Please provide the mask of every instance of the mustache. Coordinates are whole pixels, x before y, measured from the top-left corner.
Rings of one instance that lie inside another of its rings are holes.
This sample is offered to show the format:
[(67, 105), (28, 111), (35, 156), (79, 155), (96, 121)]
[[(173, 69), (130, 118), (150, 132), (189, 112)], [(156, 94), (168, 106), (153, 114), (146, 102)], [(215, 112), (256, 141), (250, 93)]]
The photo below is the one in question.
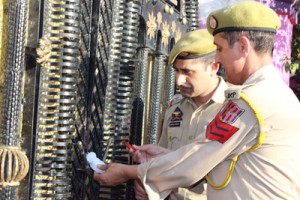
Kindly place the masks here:
[(177, 87), (180, 89), (191, 88), (191, 85), (185, 84), (183, 84)]

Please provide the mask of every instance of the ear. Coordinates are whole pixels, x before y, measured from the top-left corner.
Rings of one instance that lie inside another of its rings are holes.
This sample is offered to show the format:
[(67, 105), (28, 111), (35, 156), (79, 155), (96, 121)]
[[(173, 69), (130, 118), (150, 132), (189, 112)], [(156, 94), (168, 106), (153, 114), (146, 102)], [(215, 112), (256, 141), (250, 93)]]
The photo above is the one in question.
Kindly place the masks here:
[(209, 76), (213, 76), (217, 74), (219, 67), (219, 63), (218, 63), (214, 61), (212, 61), (209, 65), (208, 64), (206, 68), (206, 72)]
[(214, 61), (211, 63), (211, 67), (212, 71), (213, 71), (217, 72), (219, 68), (219, 63), (218, 63)]
[(250, 53), (251, 49), (251, 44), (249, 39), (245, 36), (241, 36), (239, 40), (241, 55), (245, 57)]

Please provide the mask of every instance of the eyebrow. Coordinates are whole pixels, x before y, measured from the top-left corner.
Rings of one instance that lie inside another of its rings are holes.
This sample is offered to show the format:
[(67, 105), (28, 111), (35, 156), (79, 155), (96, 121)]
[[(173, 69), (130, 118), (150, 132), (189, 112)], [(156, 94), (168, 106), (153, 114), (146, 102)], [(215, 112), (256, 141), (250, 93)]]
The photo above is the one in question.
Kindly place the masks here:
[(176, 70), (187, 71), (193, 71), (196, 69), (192, 69), (185, 66), (179, 67), (181, 68), (176, 68), (173, 64), (173, 68)]

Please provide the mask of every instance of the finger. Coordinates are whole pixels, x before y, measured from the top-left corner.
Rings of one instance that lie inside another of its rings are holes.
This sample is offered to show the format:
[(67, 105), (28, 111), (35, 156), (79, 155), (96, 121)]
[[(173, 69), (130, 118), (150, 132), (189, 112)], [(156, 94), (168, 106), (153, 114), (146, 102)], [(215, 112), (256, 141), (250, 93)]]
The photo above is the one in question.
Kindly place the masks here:
[(146, 145), (139, 146), (135, 146), (135, 147), (137, 150), (144, 151), (148, 149), (149, 148), (149, 144), (144, 144)]
[(93, 179), (98, 182), (100, 183), (98, 184), (103, 184), (101, 178), (100, 174), (96, 172), (94, 172), (93, 175)]
[(107, 180), (103, 174), (100, 174), (96, 172), (94, 172), (93, 179), (99, 183), (101, 185), (109, 185), (109, 182), (105, 181)]
[(98, 164), (97, 167), (102, 170), (105, 171), (108, 169), (108, 165), (102, 165)]
[(135, 180), (134, 183), (134, 190), (136, 194), (143, 196), (147, 196), (146, 193), (146, 192), (143, 185), (139, 180)]
[(142, 154), (142, 152), (138, 150), (137, 150), (133, 152), (131, 152), (131, 155), (134, 161), (138, 163), (141, 163), (140, 159), (143, 157)]
[(130, 149), (128, 149), (128, 151), (131, 156), (135, 154), (138, 150), (138, 149), (133, 148), (135, 149), (132, 148)]
[(145, 144), (145, 145), (137, 147), (136, 149), (140, 150), (141, 152), (150, 153), (151, 155), (151, 152), (156, 151), (158, 151), (156, 150), (160, 147), (159, 146), (152, 144)]
[(138, 200), (144, 200), (148, 199), (148, 198), (147, 194), (141, 193), (135, 193), (135, 198)]
[(148, 200), (148, 197), (147, 196), (135, 195), (136, 200)]
[(147, 194), (141, 191), (142, 192), (138, 191), (135, 190), (135, 195), (136, 199), (148, 199)]

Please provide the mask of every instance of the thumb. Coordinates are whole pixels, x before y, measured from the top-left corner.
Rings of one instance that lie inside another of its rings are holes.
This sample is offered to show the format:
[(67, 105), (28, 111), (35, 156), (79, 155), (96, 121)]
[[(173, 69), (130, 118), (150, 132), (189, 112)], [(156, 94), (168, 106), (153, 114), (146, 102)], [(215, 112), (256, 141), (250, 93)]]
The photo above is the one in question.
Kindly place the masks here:
[(98, 168), (104, 171), (108, 169), (108, 166), (106, 165), (102, 165), (98, 164), (97, 167)]
[(146, 151), (150, 148), (151, 148), (152, 145), (150, 144), (146, 144), (141, 146), (138, 146), (134, 147), (138, 150), (142, 151)]

